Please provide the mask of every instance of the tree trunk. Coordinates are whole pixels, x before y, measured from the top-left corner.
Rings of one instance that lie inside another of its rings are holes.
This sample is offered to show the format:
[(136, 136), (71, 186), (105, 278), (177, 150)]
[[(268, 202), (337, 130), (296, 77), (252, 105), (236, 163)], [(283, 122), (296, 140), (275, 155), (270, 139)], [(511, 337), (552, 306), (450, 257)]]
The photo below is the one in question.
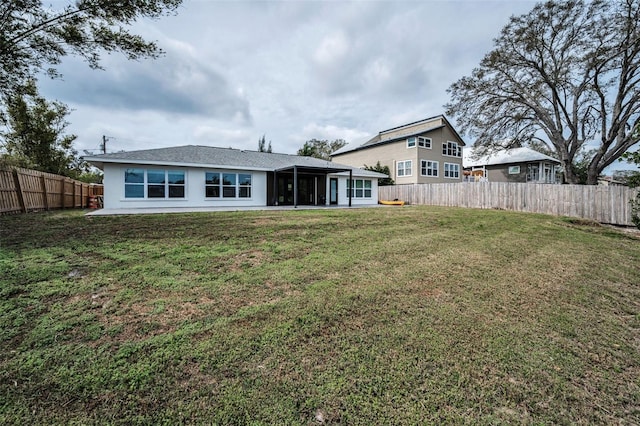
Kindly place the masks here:
[(570, 161), (565, 160), (563, 163), (564, 173), (564, 177), (565, 183), (572, 184), (578, 184), (578, 178), (576, 174), (574, 172), (573, 167)]
[(586, 185), (597, 185), (598, 183), (598, 177), (600, 174), (601, 170), (599, 170), (599, 168), (594, 165), (590, 165), (590, 166), (587, 171), (587, 178)]

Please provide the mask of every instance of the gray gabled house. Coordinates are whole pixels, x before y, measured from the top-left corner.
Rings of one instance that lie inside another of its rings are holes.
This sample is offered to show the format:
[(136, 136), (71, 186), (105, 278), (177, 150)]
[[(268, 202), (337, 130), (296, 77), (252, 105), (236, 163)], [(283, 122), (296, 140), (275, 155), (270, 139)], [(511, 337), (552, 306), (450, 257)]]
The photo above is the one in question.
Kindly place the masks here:
[(204, 146), (188, 145), (182, 146), (88, 156), (83, 159), (104, 171), (104, 209), (113, 209), (163, 207), (244, 207), (287, 205), (355, 205), (378, 204), (378, 178), (387, 177), (384, 174), (310, 157)]
[(465, 149), (463, 155), (463, 162), (466, 180), (499, 182), (562, 183), (561, 174), (561, 162), (555, 158), (526, 147), (498, 151), (487, 155), (479, 156), (475, 155), (472, 149)]

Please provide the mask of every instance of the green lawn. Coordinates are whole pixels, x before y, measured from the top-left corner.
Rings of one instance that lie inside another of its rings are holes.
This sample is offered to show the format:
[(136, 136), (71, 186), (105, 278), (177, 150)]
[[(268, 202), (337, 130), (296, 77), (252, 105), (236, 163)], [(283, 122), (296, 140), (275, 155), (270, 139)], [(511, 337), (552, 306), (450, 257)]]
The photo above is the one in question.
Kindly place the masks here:
[(640, 240), (611, 229), (564, 218), (501, 211), (427, 207), (211, 213), (84, 218), (81, 212), (59, 212), (0, 217), (0, 424), (7, 424), (309, 424), (589, 424), (640, 424)]

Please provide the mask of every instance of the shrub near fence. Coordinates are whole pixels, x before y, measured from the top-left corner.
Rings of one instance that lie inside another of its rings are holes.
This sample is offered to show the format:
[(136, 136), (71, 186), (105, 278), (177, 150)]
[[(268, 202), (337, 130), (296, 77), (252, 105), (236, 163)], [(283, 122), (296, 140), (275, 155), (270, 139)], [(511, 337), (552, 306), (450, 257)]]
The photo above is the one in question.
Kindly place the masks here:
[(86, 208), (89, 204), (89, 198), (103, 194), (103, 186), (89, 184), (58, 175), (20, 168), (0, 168), (0, 214), (23, 213), (34, 211), (70, 208)]
[(487, 182), (477, 183), (417, 184), (386, 186), (379, 187), (379, 200), (402, 200), (410, 204), (466, 207), (491, 209), (491, 208), (585, 218), (603, 223), (619, 225), (632, 225), (630, 200), (634, 198), (639, 190), (621, 186), (560, 185), (521, 183)]

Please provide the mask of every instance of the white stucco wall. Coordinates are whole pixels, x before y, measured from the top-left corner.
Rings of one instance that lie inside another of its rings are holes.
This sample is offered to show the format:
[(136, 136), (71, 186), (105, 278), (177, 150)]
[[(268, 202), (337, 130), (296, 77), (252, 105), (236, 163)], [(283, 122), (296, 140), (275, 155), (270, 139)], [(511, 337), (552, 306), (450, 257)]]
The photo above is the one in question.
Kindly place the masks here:
[[(216, 169), (205, 169), (178, 167), (164, 167), (133, 165), (120, 165), (104, 164), (104, 209), (171, 207), (214, 207), (219, 206), (232, 207), (255, 206), (267, 206), (267, 194), (266, 187), (267, 183), (266, 172), (260, 171), (247, 171)], [(126, 168), (141, 168), (148, 169), (185, 171), (185, 198), (166, 199), (142, 198), (125, 198), (125, 190), (124, 177)], [(210, 172), (248, 173), (252, 174), (251, 198), (241, 199), (217, 198), (205, 198), (205, 172)]]
[[(187, 207), (254, 207), (267, 206), (267, 172), (261, 171), (252, 171), (179, 167), (113, 164), (105, 163), (104, 168), (104, 208), (109, 209)], [(185, 198), (177, 198), (173, 199), (165, 198), (125, 198), (125, 171), (129, 168), (140, 168), (150, 170), (173, 170), (185, 172)], [(205, 172), (211, 172), (248, 173), (252, 174), (251, 198), (205, 198)], [(330, 198), (329, 178), (338, 178), (338, 205), (348, 206), (349, 202), (347, 191), (348, 176), (341, 174), (331, 174), (326, 177), (326, 195), (327, 205)], [(352, 205), (369, 205), (378, 203), (378, 191), (377, 178), (354, 176), (353, 179), (366, 179), (372, 182), (372, 193), (370, 198), (352, 198)]]
[[(330, 200), (329, 187), (329, 177), (338, 177), (338, 205), (343, 206), (349, 206), (349, 200), (347, 190), (348, 176), (336, 175), (329, 175), (327, 178), (327, 189), (326, 200)], [(378, 204), (378, 189), (377, 178), (353, 176), (353, 179), (364, 179), (372, 181), (372, 194), (371, 198), (352, 198), (352, 205), (372, 205)]]

